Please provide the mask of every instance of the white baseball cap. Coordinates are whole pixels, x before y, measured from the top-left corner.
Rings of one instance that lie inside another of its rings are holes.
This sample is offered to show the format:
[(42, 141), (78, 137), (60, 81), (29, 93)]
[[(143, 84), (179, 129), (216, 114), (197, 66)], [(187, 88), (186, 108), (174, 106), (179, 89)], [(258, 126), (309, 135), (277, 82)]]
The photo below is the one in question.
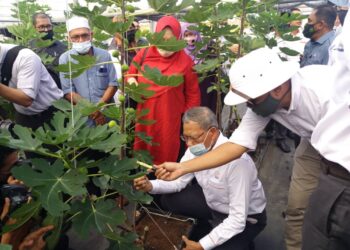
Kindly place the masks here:
[(73, 16), (73, 17), (67, 20), (66, 23), (67, 31), (69, 32), (74, 29), (81, 28), (86, 28), (90, 30), (89, 22), (87, 21), (89, 20), (84, 17), (78, 16)]
[[(282, 61), (276, 52), (268, 48), (261, 48), (251, 52), (235, 61), (231, 67), (229, 73), (229, 77), (232, 88), (242, 93), (248, 97), (253, 99), (263, 95), (279, 86), (296, 74), (299, 69), (299, 64), (296, 62)], [(230, 90), (225, 97), (224, 101), (226, 105), (235, 105), (246, 102), (248, 100), (236, 94)]]

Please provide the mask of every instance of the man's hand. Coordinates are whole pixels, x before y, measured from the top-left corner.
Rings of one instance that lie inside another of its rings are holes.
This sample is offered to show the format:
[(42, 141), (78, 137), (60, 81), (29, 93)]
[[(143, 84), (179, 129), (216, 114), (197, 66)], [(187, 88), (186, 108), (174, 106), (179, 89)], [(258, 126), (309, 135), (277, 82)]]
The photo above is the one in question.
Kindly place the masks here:
[(19, 180), (14, 178), (13, 176), (9, 176), (7, 180), (7, 183), (10, 185), (24, 185), (24, 184), (23, 182)]
[(134, 186), (136, 190), (139, 190), (145, 192), (150, 192), (153, 188), (152, 184), (146, 176), (144, 176), (134, 179)]
[(186, 247), (182, 249), (185, 250), (203, 250), (203, 248), (200, 244), (200, 243), (193, 241), (189, 240), (186, 236), (182, 236), (182, 239), (186, 245)]
[(156, 165), (157, 169), (155, 173), (155, 174), (158, 180), (159, 179), (169, 181), (175, 180), (185, 174), (182, 167), (180, 163), (172, 162), (166, 162), (159, 165)]
[(137, 78), (131, 77), (129, 79), (128, 77), (127, 83), (131, 85), (132, 84), (136, 84), (134, 85), (138, 86), (138, 83), (136, 79)]
[(94, 120), (97, 125), (104, 125), (106, 122), (106, 120), (104, 116), (100, 111), (97, 111), (93, 113), (90, 116), (90, 118)]
[(54, 226), (52, 225), (48, 225), (50, 226), (43, 227), (27, 235), (24, 239), (20, 245), (18, 249), (21, 250), (41, 250), (45, 248), (46, 243), (43, 238), (43, 237), (45, 234), (46, 233), (52, 230), (53, 230)]
[[(8, 214), (10, 209), (10, 199), (6, 197), (4, 201), (3, 209), (2, 209), (0, 218), (1, 220), (1, 227), (7, 225), (11, 225), (15, 223), (16, 221), (10, 218), (9, 218)], [(1, 237), (1, 243), (4, 244), (8, 244), (10, 243), (13, 236), (13, 232), (7, 232), (9, 233), (2, 234)]]

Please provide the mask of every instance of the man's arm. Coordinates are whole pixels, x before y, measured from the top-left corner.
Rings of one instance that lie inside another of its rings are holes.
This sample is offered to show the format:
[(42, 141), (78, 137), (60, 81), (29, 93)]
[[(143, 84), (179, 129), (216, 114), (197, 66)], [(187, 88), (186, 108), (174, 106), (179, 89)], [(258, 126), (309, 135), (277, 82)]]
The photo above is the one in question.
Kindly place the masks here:
[(105, 91), (102, 97), (101, 98), (100, 102), (107, 103), (112, 99), (117, 90), (117, 87), (115, 86), (109, 86)]
[(9, 101), (25, 107), (28, 107), (32, 105), (33, 99), (31, 98), (22, 91), (19, 89), (12, 88), (0, 83), (0, 96)]
[(65, 99), (66, 99), (70, 102), (72, 101), (74, 105), (78, 103), (80, 99), (84, 98), (77, 93), (75, 92), (71, 92), (66, 94), (65, 93), (65, 97), (64, 95)]
[(217, 167), (225, 164), (240, 157), (243, 153), (247, 151), (248, 149), (240, 145), (230, 142), (226, 142), (213, 150), (201, 156), (191, 160), (179, 163), (167, 162), (157, 166), (158, 170), (156, 171), (156, 175), (158, 179), (167, 180), (173, 180), (185, 174), (199, 171)]

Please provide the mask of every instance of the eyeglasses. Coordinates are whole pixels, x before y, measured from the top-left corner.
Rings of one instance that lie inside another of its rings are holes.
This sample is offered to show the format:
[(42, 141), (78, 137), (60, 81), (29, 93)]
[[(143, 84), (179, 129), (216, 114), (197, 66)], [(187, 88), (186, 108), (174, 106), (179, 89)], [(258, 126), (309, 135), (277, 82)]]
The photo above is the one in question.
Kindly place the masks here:
[(187, 142), (191, 140), (192, 141), (196, 143), (200, 143), (201, 142), (200, 139), (206, 132), (207, 131), (203, 131), (199, 136), (195, 137), (188, 136), (182, 135), (180, 136), (181, 140), (187, 143)]
[(90, 39), (91, 34), (87, 33), (85, 33), (78, 35), (70, 36), (70, 38), (73, 42), (77, 42), (81, 40), (84, 41), (88, 41), (86, 40)]
[(46, 25), (44, 25), (36, 27), (37, 30), (40, 31), (48, 31), (52, 29), (52, 25), (50, 24)]
[(254, 100), (254, 99), (243, 93), (239, 91), (238, 90), (231, 87), (230, 86), (230, 90), (237, 95), (245, 99), (246, 99), (247, 103), (247, 106), (251, 108), (252, 107), (256, 105), (255, 101)]

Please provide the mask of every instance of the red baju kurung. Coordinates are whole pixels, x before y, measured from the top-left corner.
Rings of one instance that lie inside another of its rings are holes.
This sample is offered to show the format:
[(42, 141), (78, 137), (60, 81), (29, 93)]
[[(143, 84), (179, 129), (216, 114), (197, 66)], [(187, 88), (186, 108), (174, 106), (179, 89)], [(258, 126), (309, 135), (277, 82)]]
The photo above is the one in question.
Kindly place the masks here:
[[(158, 52), (156, 47), (151, 47), (148, 49), (141, 49), (133, 60), (140, 64), (144, 53), (146, 53), (142, 64), (142, 69), (147, 65), (152, 68), (156, 67), (164, 75), (171, 75), (176, 74), (183, 75), (185, 81), (177, 87), (165, 87), (157, 85), (142, 76), (135, 77), (139, 84), (145, 83), (150, 84), (149, 89), (156, 93), (151, 97), (146, 99), (144, 103), (138, 103), (137, 108), (138, 112), (143, 109), (148, 109), (149, 113), (141, 119), (148, 119), (157, 121), (151, 125), (144, 125), (137, 123), (135, 128), (135, 132), (143, 132), (152, 137), (153, 145), (147, 144), (137, 137), (135, 138), (134, 147), (135, 150), (148, 150), (154, 158), (154, 163), (159, 164), (168, 161), (176, 161), (178, 156), (180, 145), (180, 137), (181, 119), (182, 115), (187, 109), (200, 105), (200, 93), (197, 75), (192, 69), (193, 63), (190, 57), (184, 51), (180, 51), (175, 53), (169, 57), (162, 57)], [(140, 74), (133, 64), (130, 67), (128, 74)], [(174, 30), (172, 22), (170, 24), (168, 16), (168, 23), (162, 27), (168, 26)], [(175, 36), (179, 37), (180, 31), (174, 31)], [(160, 23), (162, 18), (157, 25), (157, 30)]]

